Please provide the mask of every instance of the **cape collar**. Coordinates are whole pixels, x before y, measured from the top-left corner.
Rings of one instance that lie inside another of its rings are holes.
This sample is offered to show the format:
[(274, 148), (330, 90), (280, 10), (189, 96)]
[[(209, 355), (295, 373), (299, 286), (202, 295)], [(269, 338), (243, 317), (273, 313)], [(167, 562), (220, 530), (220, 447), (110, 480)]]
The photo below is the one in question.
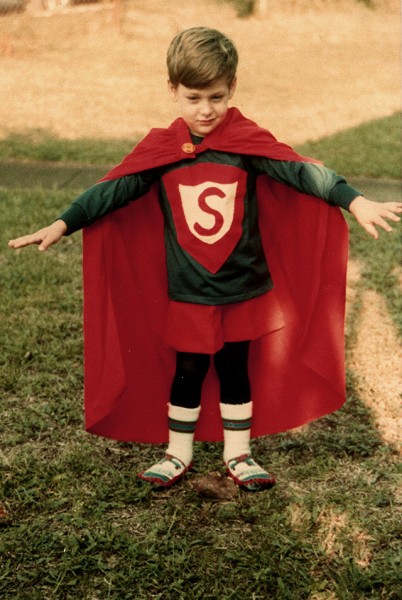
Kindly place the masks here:
[(289, 146), (280, 142), (267, 130), (258, 126), (255, 122), (243, 116), (237, 108), (233, 107), (228, 109), (225, 119), (218, 127), (204, 138), (200, 144), (196, 145), (192, 142), (190, 132), (183, 118), (179, 117), (167, 128), (152, 128), (146, 137), (124, 158), (122, 162), (111, 170), (101, 181), (112, 179), (163, 166), (184, 160), (194, 159), (200, 153), (210, 150), (254, 156), (260, 156), (277, 160), (294, 161), (312, 161), (310, 159), (300, 156)]

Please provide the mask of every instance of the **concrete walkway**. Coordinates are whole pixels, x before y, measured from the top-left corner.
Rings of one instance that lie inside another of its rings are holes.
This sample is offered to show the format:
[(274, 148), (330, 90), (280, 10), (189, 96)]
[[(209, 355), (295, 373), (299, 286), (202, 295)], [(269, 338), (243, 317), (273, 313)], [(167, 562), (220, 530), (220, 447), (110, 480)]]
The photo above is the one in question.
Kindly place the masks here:
[[(112, 165), (103, 167), (74, 165), (51, 163), (33, 163), (13, 161), (0, 162), (0, 188), (16, 189), (21, 188), (25, 189), (36, 188), (55, 190), (70, 189), (78, 192), (91, 186), (104, 176)], [(377, 180), (362, 178), (350, 178), (349, 182), (369, 198), (381, 201), (402, 201), (402, 183), (394, 180)]]

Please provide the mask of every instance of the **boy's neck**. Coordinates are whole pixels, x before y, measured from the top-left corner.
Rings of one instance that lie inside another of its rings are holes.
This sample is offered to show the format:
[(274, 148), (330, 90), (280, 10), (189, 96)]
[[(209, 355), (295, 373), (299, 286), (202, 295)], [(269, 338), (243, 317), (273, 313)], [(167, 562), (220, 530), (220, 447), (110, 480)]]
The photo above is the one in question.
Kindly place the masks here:
[(201, 136), (194, 134), (190, 131), (190, 134), (192, 142), (196, 145), (197, 145), (203, 142), (204, 136)]

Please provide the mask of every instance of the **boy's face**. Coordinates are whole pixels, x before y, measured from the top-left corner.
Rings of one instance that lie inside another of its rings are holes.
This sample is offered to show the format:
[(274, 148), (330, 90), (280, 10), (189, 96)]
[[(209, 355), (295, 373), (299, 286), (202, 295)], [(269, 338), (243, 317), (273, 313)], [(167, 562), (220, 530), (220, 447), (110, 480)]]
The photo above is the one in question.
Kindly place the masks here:
[(181, 84), (174, 86), (169, 82), (169, 90), (173, 101), (178, 103), (181, 115), (192, 133), (198, 136), (203, 137), (210, 133), (224, 120), (228, 107), (229, 99), (233, 96), (236, 85), (236, 78), (229, 87), (226, 80), (222, 78), (206, 88), (187, 88)]

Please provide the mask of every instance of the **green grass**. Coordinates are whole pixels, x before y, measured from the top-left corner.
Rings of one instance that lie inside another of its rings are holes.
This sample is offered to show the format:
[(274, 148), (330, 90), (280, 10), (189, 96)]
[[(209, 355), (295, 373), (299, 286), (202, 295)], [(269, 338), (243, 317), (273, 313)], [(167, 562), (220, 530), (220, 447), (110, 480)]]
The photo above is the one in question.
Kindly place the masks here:
[[(347, 176), (400, 179), (401, 173), (401, 113), (397, 113), (392, 116), (379, 119), (319, 140), (306, 143), (296, 148), (301, 154), (316, 157), (338, 172)], [(137, 140), (100, 140), (92, 139), (70, 140), (62, 139), (43, 130), (32, 130), (27, 132), (10, 134), (7, 138), (0, 140), (0, 160), (18, 160), (64, 162), (106, 166), (118, 163), (134, 146)]]
[(325, 137), (315, 141), (308, 142), (298, 147), (298, 151), (303, 155), (315, 157), (323, 161), (328, 166), (343, 175), (359, 177), (401, 179), (401, 113), (397, 113), (391, 116), (372, 121), (329, 137)]
[(350, 232), (350, 256), (358, 260), (361, 267), (362, 278), (358, 285), (362, 289), (368, 289), (373, 290), (384, 297), (389, 312), (398, 330), (400, 336), (402, 336), (402, 309), (401, 278), (401, 224), (394, 226), (394, 231), (390, 234), (381, 233), (379, 239), (374, 242), (370, 239), (351, 216), (347, 215)]
[[(371, 412), (358, 395), (359, 383), (351, 371), (348, 375), (348, 401), (343, 409), (298, 431), (255, 439), (254, 456), (275, 473), (279, 484), (268, 493), (242, 494), (230, 501), (216, 502), (200, 497), (189, 484), (197, 473), (168, 492), (156, 493), (136, 479), (136, 473), (161, 455), (161, 447), (138, 444), (125, 444), (88, 435), (83, 430), (82, 398), (81, 271), (81, 241), (79, 233), (66, 239), (43, 255), (33, 247), (15, 253), (6, 247), (7, 239), (51, 221), (72, 198), (69, 190), (0, 190), (1, 349), (0, 368), (1, 477), (0, 498), (12, 516), (10, 525), (0, 530), (0, 596), (6, 600), (98, 600), (199, 600), (287, 599), (302, 600), (395, 600), (401, 596), (399, 537), (401, 530), (397, 491), (399, 462), (396, 450), (379, 436)], [(396, 319), (399, 292), (395, 270), (398, 260), (399, 236), (382, 234), (376, 243), (351, 222), (351, 253), (363, 266), (361, 285), (382, 293)], [(222, 444), (197, 443), (195, 456), (198, 475), (221, 469)], [(351, 330), (359, 307), (357, 300), (348, 325)]]
[(118, 163), (133, 147), (137, 140), (111, 139), (106, 140), (90, 139), (68, 140), (60, 138), (53, 134), (41, 129), (35, 129), (20, 133), (13, 133), (4, 139), (0, 140), (0, 160), (16, 160), (45, 161), (83, 164), (88, 165), (108, 165)]

